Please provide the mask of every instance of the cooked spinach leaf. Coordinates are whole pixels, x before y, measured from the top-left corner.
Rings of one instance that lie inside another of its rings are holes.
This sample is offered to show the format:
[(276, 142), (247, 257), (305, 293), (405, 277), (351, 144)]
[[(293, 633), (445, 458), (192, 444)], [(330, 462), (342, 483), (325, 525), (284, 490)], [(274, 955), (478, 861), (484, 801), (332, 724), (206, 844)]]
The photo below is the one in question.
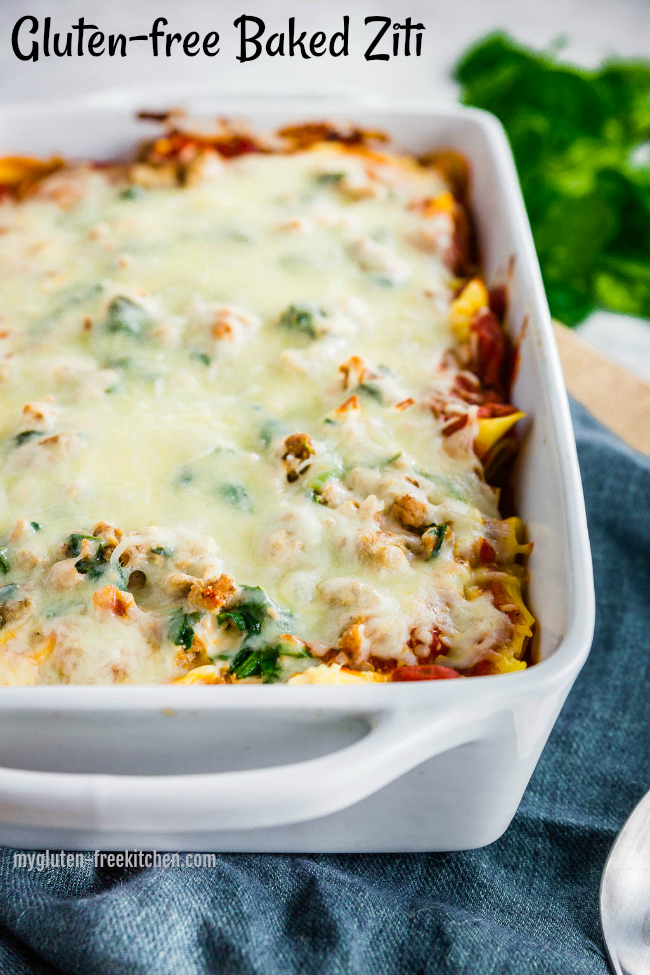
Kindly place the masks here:
[(280, 325), (290, 331), (302, 334), (312, 339), (317, 337), (315, 322), (317, 318), (322, 317), (322, 311), (318, 308), (309, 304), (293, 304), (288, 307), (280, 317), (279, 322)]
[(310, 491), (312, 500), (319, 504), (323, 503), (321, 497), (323, 489), (329, 480), (333, 478), (340, 478), (343, 474), (343, 467), (336, 461), (332, 467), (318, 474), (310, 479), (307, 485), (308, 491)]
[(345, 172), (326, 172), (315, 177), (316, 184), (323, 186), (330, 186), (337, 185), (341, 180), (345, 178)]
[(9, 573), (10, 569), (10, 563), (8, 555), (8, 549), (5, 547), (0, 547), (0, 571), (4, 574)]
[(285, 427), (282, 422), (274, 418), (266, 419), (259, 430), (259, 438), (263, 445), (268, 448), (275, 437), (284, 431)]
[(242, 595), (234, 606), (220, 613), (217, 618), (218, 622), (231, 622), (240, 630), (248, 634), (261, 634), (262, 627), (269, 617), (268, 610), (273, 605), (264, 591), (259, 587), (243, 587)]
[(431, 552), (426, 561), (430, 561), (434, 559), (439, 555), (445, 536), (448, 527), (448, 523), (441, 523), (441, 524), (429, 526), (423, 534), (423, 537), (431, 537), (436, 538)]
[(244, 486), (238, 483), (226, 483), (218, 486), (218, 492), (221, 498), (229, 505), (242, 511), (250, 512), (252, 509), (252, 504), (249, 496)]
[(300, 645), (296, 648), (295, 643), (280, 640), (277, 644), (253, 647), (245, 642), (230, 663), (229, 672), (241, 679), (246, 677), (261, 676), (263, 683), (276, 682), (280, 676), (280, 657), (285, 656), (296, 658), (307, 658), (312, 657), (307, 648)]
[(357, 387), (359, 392), (372, 399), (376, 402), (381, 405), (383, 404), (383, 395), (380, 387), (375, 383), (370, 382), (368, 383), (362, 383)]
[(312, 655), (307, 647), (299, 641), (285, 635), (284, 637), (281, 637), (276, 647), (280, 656), (286, 656), (294, 658), (311, 658)]
[(86, 575), (92, 579), (97, 579), (104, 573), (107, 567), (107, 563), (100, 558), (96, 557), (86, 557), (78, 560), (75, 564), (75, 569), (79, 574)]
[(191, 483), (194, 479), (194, 473), (190, 467), (184, 467), (180, 472), (177, 479), (177, 485), (186, 485)]
[(135, 185), (130, 185), (122, 190), (119, 194), (120, 199), (128, 201), (136, 201), (146, 197), (146, 191), (143, 187)]
[(44, 434), (40, 431), (34, 430), (26, 430), (14, 436), (14, 445), (18, 447)]
[(194, 637), (194, 627), (202, 617), (204, 613), (198, 612), (185, 613), (182, 609), (177, 609), (170, 617), (168, 629), (168, 638), (176, 645), (181, 646), (186, 650), (190, 650)]
[(84, 304), (100, 294), (103, 290), (103, 285), (99, 282), (88, 283), (79, 283), (71, 286), (63, 291), (60, 295), (59, 303), (55, 308), (48, 316), (48, 320), (57, 320), (67, 311), (80, 305)]
[(238, 243), (246, 244), (252, 241), (251, 235), (241, 230), (234, 228), (232, 228), (225, 231), (226, 239)]
[(376, 274), (370, 274), (369, 277), (377, 284), (384, 288), (392, 288), (396, 287), (397, 282), (392, 278), (386, 275)]
[(124, 333), (133, 337), (141, 337), (151, 322), (150, 316), (142, 307), (126, 297), (118, 296), (112, 300), (108, 307), (105, 322), (105, 327), (109, 333)]
[(82, 544), (84, 540), (89, 540), (100, 544), (100, 541), (96, 536), (78, 533), (73, 533), (68, 538), (66, 544), (66, 550), (68, 557), (75, 557), (81, 555)]
[(191, 358), (201, 363), (205, 366), (210, 366), (211, 362), (211, 357), (206, 353), (198, 350), (194, 350), (190, 352), (190, 358)]
[(217, 616), (218, 623), (233, 624), (243, 635), (243, 643), (230, 662), (229, 672), (241, 679), (254, 676), (261, 676), (264, 683), (279, 679), (279, 668), (278, 659), (280, 655), (302, 656), (303, 654), (295, 649), (293, 642), (283, 641), (273, 634), (278, 632), (278, 627), (284, 626), (290, 614), (281, 612), (261, 588), (244, 586), (237, 602)]
[(388, 466), (392, 464), (402, 457), (402, 453), (401, 451), (385, 460), (381, 466)]
[(102, 364), (102, 368), (111, 369), (127, 369), (132, 365), (132, 360), (128, 357), (119, 357), (117, 358), (109, 358)]
[(254, 676), (263, 676), (264, 683), (275, 679), (277, 671), (277, 653), (271, 648), (253, 649), (244, 644), (230, 663), (229, 672), (241, 679)]
[[(80, 556), (83, 548), (83, 542), (87, 540), (96, 543), (95, 550), (79, 559), (75, 562), (75, 568), (78, 573), (92, 579), (98, 579), (109, 567), (110, 549), (105, 549), (99, 537), (75, 533), (68, 537), (66, 544), (66, 552), (69, 558)], [(122, 589), (126, 588), (126, 579), (120, 565), (115, 568), (118, 578), (118, 587)]]
[(451, 498), (467, 503), (468, 499), (463, 493), (459, 491), (453, 480), (437, 472), (429, 472), (425, 471), (420, 468), (416, 468), (416, 473), (427, 480), (431, 481), (438, 486), (439, 490), (444, 492)]

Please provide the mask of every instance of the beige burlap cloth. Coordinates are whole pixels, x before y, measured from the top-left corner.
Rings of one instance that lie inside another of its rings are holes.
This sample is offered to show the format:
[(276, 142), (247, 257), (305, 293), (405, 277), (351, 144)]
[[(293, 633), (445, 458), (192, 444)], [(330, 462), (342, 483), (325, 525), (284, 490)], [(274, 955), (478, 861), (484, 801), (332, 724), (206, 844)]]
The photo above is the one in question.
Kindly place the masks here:
[(637, 450), (650, 455), (650, 384), (624, 367), (612, 362), (569, 329), (555, 323), (555, 331), (567, 388), (570, 394), (584, 406), (602, 423), (613, 431), (626, 443)]

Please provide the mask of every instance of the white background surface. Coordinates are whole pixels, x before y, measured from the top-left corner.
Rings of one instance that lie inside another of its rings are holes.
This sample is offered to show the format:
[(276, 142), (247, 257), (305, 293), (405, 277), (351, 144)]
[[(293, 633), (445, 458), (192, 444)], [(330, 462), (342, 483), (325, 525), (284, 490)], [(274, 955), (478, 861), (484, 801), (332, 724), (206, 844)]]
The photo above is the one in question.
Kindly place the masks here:
[[(456, 91), (448, 72), (461, 50), (491, 29), (506, 29), (517, 39), (541, 48), (563, 34), (569, 42), (563, 56), (589, 66), (610, 55), (650, 55), (650, 0), (405, 0), (208, 0), (0, 0), (0, 100), (22, 100), (54, 98), (116, 85), (147, 82), (212, 82), (216, 88), (263, 90), (268, 87), (301, 91), (324, 91), (351, 85), (397, 95), (428, 95), (446, 100), (455, 98)], [(157, 16), (168, 18), (167, 30), (181, 33), (219, 31), (222, 49), (216, 57), (186, 57), (176, 45), (172, 58), (152, 58), (150, 46), (141, 41), (129, 45), (127, 58), (96, 57), (40, 58), (38, 62), (19, 62), (11, 49), (11, 33), (16, 20), (27, 13), (40, 19), (52, 16), (52, 31), (66, 32), (80, 15), (106, 33), (147, 34)], [(295, 15), (300, 31), (340, 31), (344, 14), (350, 15), (350, 55), (346, 58), (266, 58), (243, 64), (236, 60), (238, 34), (232, 23), (242, 13), (261, 17), (267, 26), (266, 35), (287, 29), (288, 18)], [(583, 335), (600, 348), (650, 379), (650, 325), (633, 319), (599, 313), (581, 328)], [(403, 23), (406, 16), (425, 25), (422, 56), (367, 63), (362, 55), (371, 35), (363, 23), (365, 16), (388, 15)]]

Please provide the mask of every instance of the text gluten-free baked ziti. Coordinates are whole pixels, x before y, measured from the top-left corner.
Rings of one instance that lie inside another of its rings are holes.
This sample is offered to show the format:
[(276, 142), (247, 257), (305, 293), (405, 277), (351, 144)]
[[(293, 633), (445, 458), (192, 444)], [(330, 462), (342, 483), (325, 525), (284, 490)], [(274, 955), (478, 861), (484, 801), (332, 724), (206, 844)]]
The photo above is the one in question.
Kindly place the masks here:
[(266, 143), (231, 125), (192, 135), (171, 117), (164, 135), (142, 147), (136, 162), (105, 165), (10, 157), (0, 161), (0, 683), (239, 683), (342, 684), (491, 675), (523, 669), (533, 620), (522, 599), (527, 546), (518, 517), (502, 518), (491, 474), (512, 449), (514, 423), (523, 415), (507, 402), (512, 353), (501, 324), (503, 295), (489, 292), (474, 263), (470, 224), (463, 206), (463, 166), (455, 155), (441, 152), (422, 161), (388, 152), (378, 135), (314, 124), (285, 130)]

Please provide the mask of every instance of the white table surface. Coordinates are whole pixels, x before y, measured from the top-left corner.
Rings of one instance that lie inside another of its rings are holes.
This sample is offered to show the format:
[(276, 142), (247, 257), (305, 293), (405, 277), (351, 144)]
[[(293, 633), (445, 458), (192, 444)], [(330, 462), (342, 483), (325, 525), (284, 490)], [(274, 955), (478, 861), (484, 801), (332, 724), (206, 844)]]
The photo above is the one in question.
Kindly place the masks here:
[[(348, 86), (369, 88), (379, 93), (429, 95), (446, 100), (454, 99), (457, 90), (449, 78), (449, 69), (465, 46), (491, 29), (504, 28), (521, 41), (541, 48), (563, 34), (569, 39), (564, 56), (589, 66), (610, 55), (650, 55), (650, 0), (410, 0), (322, 0), (182, 0), (15, 0), (0, 0), (0, 100), (23, 100), (53, 98), (130, 83), (209, 81), (217, 88), (262, 90), (269, 85), (279, 89), (322, 91)], [(12, 53), (10, 38), (15, 20), (28, 13), (40, 19), (52, 16), (52, 30), (67, 31), (80, 15), (106, 33), (146, 34), (157, 16), (167, 17), (168, 29), (180, 32), (217, 30), (222, 38), (222, 49), (216, 58), (176, 56), (153, 58), (146, 44), (132, 45), (126, 58), (93, 57), (40, 58), (38, 62), (20, 62)], [(237, 33), (232, 22), (242, 13), (262, 17), (268, 34), (286, 29), (289, 16), (295, 16), (300, 30), (339, 30), (344, 13), (351, 15), (350, 57), (333, 59), (327, 55), (319, 59), (265, 58), (241, 65), (235, 58)], [(581, 327), (582, 337), (650, 380), (650, 323), (599, 312)], [(362, 55), (369, 29), (362, 26), (365, 16), (388, 15), (403, 22), (405, 15), (425, 24), (422, 56), (370, 63)]]

